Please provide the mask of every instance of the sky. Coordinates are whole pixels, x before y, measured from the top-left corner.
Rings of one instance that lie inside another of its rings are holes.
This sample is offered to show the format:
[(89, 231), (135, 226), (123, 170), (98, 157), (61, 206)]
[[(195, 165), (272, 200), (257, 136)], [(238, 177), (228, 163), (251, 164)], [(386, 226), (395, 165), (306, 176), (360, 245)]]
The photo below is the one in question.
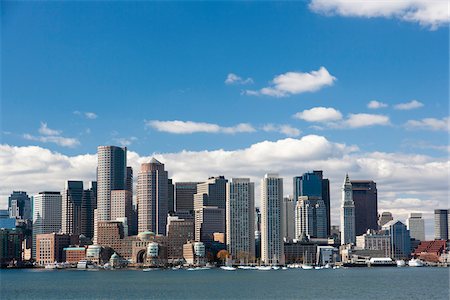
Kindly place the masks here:
[(24, 190), (32, 194), (45, 190), (62, 190), (65, 180), (95, 180), (96, 148), (100, 145), (119, 145), (128, 147), (128, 163), (138, 172), (139, 164), (154, 156), (164, 163), (174, 181), (201, 181), (210, 176), (249, 177), (259, 186), (259, 181), (266, 172), (278, 172), (284, 179), (284, 194), (292, 194), (292, 177), (316, 169), (322, 169), (331, 182), (332, 224), (339, 223), (340, 187), (347, 171), (351, 179), (373, 179), (378, 185), (379, 212), (388, 210), (403, 222), (410, 212), (424, 212), (428, 237), (433, 235), (433, 209), (449, 207), (449, 34), (448, 1), (400, 0), (395, 2), (350, 0), (314, 0), (290, 2), (125, 2), (120, 1), (62, 2), (55, 1), (25, 2), (1, 1), (1, 96), (0, 207), (7, 207), (7, 197), (14, 190)]

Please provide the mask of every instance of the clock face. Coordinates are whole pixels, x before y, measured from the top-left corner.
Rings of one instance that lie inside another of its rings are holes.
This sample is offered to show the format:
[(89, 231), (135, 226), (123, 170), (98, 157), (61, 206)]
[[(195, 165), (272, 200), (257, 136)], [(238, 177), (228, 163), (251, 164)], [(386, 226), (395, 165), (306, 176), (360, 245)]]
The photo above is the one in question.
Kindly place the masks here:
[(350, 192), (348, 190), (346, 193), (347, 198), (348, 197), (350, 196)]

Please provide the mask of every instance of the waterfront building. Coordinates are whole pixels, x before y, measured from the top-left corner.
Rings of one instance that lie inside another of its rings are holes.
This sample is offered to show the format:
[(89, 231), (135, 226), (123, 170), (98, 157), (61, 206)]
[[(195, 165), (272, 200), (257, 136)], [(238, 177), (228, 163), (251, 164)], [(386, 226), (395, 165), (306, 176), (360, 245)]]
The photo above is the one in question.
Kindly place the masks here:
[(73, 244), (78, 244), (78, 237), (74, 235), (65, 234), (59, 233), (49, 233), (47, 234), (40, 234), (36, 235), (36, 263), (41, 266), (52, 263), (57, 262), (65, 262), (66, 260), (64, 249), (68, 247)]
[(285, 262), (286, 264), (301, 263), (307, 264), (311, 265), (315, 263), (317, 259), (317, 248), (318, 244), (307, 240), (299, 241), (296, 240), (284, 243), (284, 250)]
[(414, 239), (420, 241), (425, 241), (425, 226), (424, 219), (422, 219), (422, 213), (411, 213), (409, 217), (408, 219), (407, 217), (407, 228), (410, 232), (410, 236)]
[(391, 257), (391, 240), (389, 235), (383, 234), (379, 234), (373, 231), (368, 230), (368, 232), (362, 235), (356, 237), (356, 248), (364, 250), (378, 250), (383, 251), (383, 257)]
[(338, 261), (339, 254), (339, 250), (335, 247), (326, 245), (327, 246), (317, 246), (317, 255), (316, 253), (317, 260), (316, 264), (320, 266), (324, 266), (328, 264), (333, 264), (337, 261)]
[(449, 225), (450, 227), (449, 219), (450, 209), (435, 209), (434, 213), (435, 225), (435, 240), (448, 240), (449, 238)]
[(65, 181), (65, 188), (62, 194), (62, 223), (61, 227), (62, 233), (80, 235), (82, 232), (82, 214), (83, 188), (83, 181)]
[(59, 192), (45, 191), (41, 192), (33, 197), (33, 236), (32, 257), (35, 258), (36, 252), (36, 235), (41, 234), (59, 232), (61, 228), (62, 196)]
[(174, 190), (174, 185), (172, 179), (168, 179), (168, 212), (171, 213), (175, 212), (175, 207)]
[(194, 196), (197, 192), (197, 186), (200, 182), (175, 182), (175, 209), (177, 213), (182, 212), (187, 212), (193, 215), (194, 205)]
[(150, 162), (141, 164), (141, 169), (138, 175), (137, 190), (138, 216), (138, 231), (140, 232), (151, 231), (157, 234), (166, 234), (166, 230), (168, 210), (168, 173), (164, 168), (164, 164), (163, 164), (154, 158), (152, 158)]
[(94, 211), (97, 206), (97, 182), (92, 180), (89, 184), (88, 189), (83, 190), (82, 202), (81, 209), (81, 233), (90, 239), (94, 237)]
[(323, 201), (320, 197), (306, 196), (299, 196), (296, 206), (295, 215), (295, 225), (296, 223), (295, 231), (296, 239), (300, 239), (304, 235), (309, 237), (322, 238), (327, 238), (327, 223), (326, 209), (325, 205)]
[(381, 229), (383, 225), (384, 225), (390, 221), (394, 220), (391, 212), (384, 212), (380, 215), (379, 216), (378, 221), (379, 229)]
[(385, 224), (381, 229), (385, 231), (389, 234), (390, 238), (391, 253), (390, 257), (393, 259), (408, 259), (411, 255), (411, 240), (409, 231), (406, 226), (403, 222), (393, 220)]
[(264, 264), (271, 265), (275, 265), (284, 264), (284, 245), (282, 233), (282, 213), (283, 191), (283, 179), (279, 178), (278, 174), (266, 174), (261, 181), (261, 260)]
[(97, 235), (97, 244), (101, 246), (106, 247), (112, 248), (116, 252), (122, 255), (122, 241), (125, 236), (123, 222), (119, 221), (99, 221), (97, 225), (98, 230)]
[(376, 182), (369, 180), (351, 180), (352, 192), (352, 198), (355, 208), (355, 234), (358, 235), (364, 234), (368, 229), (377, 230), (378, 228), (378, 212), (377, 195), (377, 191)]
[(314, 170), (316, 171), (304, 173), (302, 176), (297, 176), (293, 178), (293, 187), (294, 201), (298, 201), (298, 197), (302, 196), (317, 197), (321, 198), (324, 202), (326, 208), (327, 224), (327, 235), (330, 235), (330, 226), (331, 222), (330, 213), (330, 209), (331, 205), (330, 200), (330, 184), (329, 179), (323, 178), (323, 170)]
[(295, 199), (291, 197), (284, 197), (283, 200), (283, 206), (282, 210), (283, 214), (282, 218), (283, 222), (283, 235), (284, 241), (288, 241), (293, 239), (296, 238), (295, 233), (295, 225), (296, 221), (295, 214), (297, 199)]
[(84, 247), (67, 247), (63, 249), (64, 252), (65, 262), (67, 262), (71, 264), (75, 264), (78, 263), (78, 262), (86, 259), (86, 248)]
[(233, 178), (226, 186), (226, 239), (227, 249), (233, 259), (246, 259), (246, 261), (253, 260), (255, 255), (254, 222), (254, 212), (255, 208), (254, 203), (254, 183), (247, 178)]
[(194, 239), (194, 220), (187, 220), (180, 218), (177, 216), (169, 216), (167, 224), (167, 257), (170, 262), (180, 262), (183, 258), (183, 245), (187, 242)]
[(201, 242), (188, 241), (187, 243), (183, 245), (183, 257), (187, 264), (190, 265), (197, 266), (201, 266), (206, 264), (206, 256), (205, 245)]
[(25, 191), (13, 191), (13, 193), (9, 196), (8, 201), (8, 210), (10, 218), (30, 220), (32, 219), (31, 206), (31, 200)]
[(422, 241), (414, 251), (413, 256), (422, 260), (425, 261), (436, 263), (442, 260), (448, 249), (447, 246), (447, 241), (443, 240), (435, 240), (431, 241)]
[(349, 177), (347, 173), (344, 183), (342, 187), (342, 200), (340, 213), (341, 223), (340, 227), (341, 231), (341, 245), (348, 244), (353, 244), (356, 242), (355, 235), (355, 208), (354, 203), (352, 197), (353, 193), (352, 192), (352, 186)]
[(22, 260), (22, 246), (24, 235), (22, 229), (18, 228), (6, 228), (0, 227), (0, 268), (6, 267), (8, 265), (13, 264), (18, 265)]

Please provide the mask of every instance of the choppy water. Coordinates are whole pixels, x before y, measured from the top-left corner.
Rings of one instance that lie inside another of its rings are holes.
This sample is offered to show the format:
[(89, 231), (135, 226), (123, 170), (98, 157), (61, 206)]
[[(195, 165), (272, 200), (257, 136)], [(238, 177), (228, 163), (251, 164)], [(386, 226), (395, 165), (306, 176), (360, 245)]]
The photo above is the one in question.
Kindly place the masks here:
[(199, 271), (173, 270), (159, 270), (148, 272), (133, 270), (95, 271), (61, 270), (0, 270), (1, 300), (12, 299), (385, 299), (449, 299), (449, 268), (352, 268), (333, 270), (296, 270), (261, 271), (249, 270), (225, 271), (217, 269)]

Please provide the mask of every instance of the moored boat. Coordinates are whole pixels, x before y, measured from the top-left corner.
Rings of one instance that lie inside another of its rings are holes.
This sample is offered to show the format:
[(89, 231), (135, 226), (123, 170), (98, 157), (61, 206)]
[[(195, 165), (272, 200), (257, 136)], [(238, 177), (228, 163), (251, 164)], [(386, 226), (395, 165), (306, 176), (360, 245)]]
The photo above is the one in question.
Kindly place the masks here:
[(396, 263), (397, 267), (404, 267), (406, 264), (404, 260), (396, 260)]
[(409, 266), (412, 267), (423, 267), (424, 265), (424, 263), (419, 259), (413, 259), (415, 258), (411, 259), (408, 263)]
[(236, 268), (231, 266), (221, 266), (220, 268), (223, 270), (229, 271), (233, 271), (237, 269)]

